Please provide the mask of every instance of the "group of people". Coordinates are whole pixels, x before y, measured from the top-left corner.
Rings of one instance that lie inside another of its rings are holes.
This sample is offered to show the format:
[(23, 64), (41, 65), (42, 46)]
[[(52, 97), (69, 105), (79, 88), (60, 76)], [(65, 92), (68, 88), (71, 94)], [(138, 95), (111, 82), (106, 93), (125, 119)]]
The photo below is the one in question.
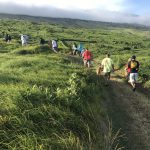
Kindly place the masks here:
[[(139, 63), (136, 59), (136, 56), (134, 55), (130, 58), (129, 58), (127, 63), (125, 67), (125, 75), (128, 81), (132, 86), (134, 92), (136, 89), (136, 83), (138, 79)], [(110, 81), (111, 72), (114, 72), (114, 64), (111, 58), (110, 59), (110, 54), (106, 54), (106, 56), (102, 61), (98, 69), (97, 75), (98, 74), (100, 74), (100, 72), (103, 72), (105, 78), (106, 84), (107, 86), (109, 79)], [(73, 44), (72, 48), (73, 52), (73, 55), (76, 55), (78, 53), (83, 58), (84, 66), (90, 68), (91, 66), (91, 62), (93, 58), (91, 51), (86, 48), (86, 50), (83, 46), (83, 43), (79, 43), (79, 44), (77, 47), (76, 44)], [(58, 52), (58, 47), (57, 40), (52, 40), (51, 43), (49, 41), (49, 46), (51, 45), (53, 51), (56, 53)], [(24, 46), (28, 44), (29, 37), (30, 36), (21, 34), (21, 38), (22, 46)], [(4, 39), (5, 39), (6, 42), (11, 42), (11, 36), (8, 34), (6, 34)], [(40, 44), (43, 45), (47, 42), (42, 38), (40, 40)]]
[[(40, 38), (40, 45), (48, 44), (56, 54), (58, 51), (58, 47), (57, 40), (47, 41), (46, 41), (42, 38)], [(28, 44), (29, 40), (29, 36), (24, 34), (20, 34), (20, 37), (22, 46), (26, 46)], [(4, 40), (8, 43), (10, 43), (12, 39), (10, 35), (6, 33), (5, 37), (4, 35)]]
[(85, 50), (83, 43), (79, 43), (77, 47), (75, 43), (72, 45), (72, 47), (73, 53), (72, 51), (73, 55), (74, 55), (78, 54), (82, 56), (82, 54)]
[(51, 41), (47, 41), (42, 38), (40, 38), (40, 45), (44, 46), (42, 45), (47, 44), (48, 44), (51, 49), (52, 47), (52, 49), (56, 54), (58, 51), (58, 45), (57, 40), (54, 40), (54, 39)]
[(91, 54), (90, 50), (87, 49), (89, 48), (84, 48), (83, 43), (79, 43), (79, 44), (77, 47), (76, 44), (73, 44), (72, 47), (73, 53), (72, 51), (73, 55), (79, 54), (79, 56), (81, 56), (83, 58), (84, 66), (90, 68), (92, 59), (93, 59), (92, 52)]
[[(128, 81), (131, 85), (132, 86), (132, 90), (135, 91), (136, 89), (136, 84), (138, 80), (138, 76), (139, 66), (140, 66), (138, 61), (136, 60), (136, 56), (134, 55), (130, 58), (129, 58), (128, 62), (125, 67), (125, 75)], [(115, 71), (114, 66), (114, 64), (111, 58), (110, 59), (110, 54), (106, 54), (106, 56), (102, 61), (98, 69), (97, 74), (100, 74), (101, 70), (103, 73), (105, 78), (106, 84), (107, 86), (108, 84), (109, 79), (110, 81), (111, 72), (114, 72)]]
[[(26, 35), (21, 34), (20, 37), (21, 35), (21, 40), (22, 46), (29, 44), (28, 43), (28, 39), (30, 38)], [(4, 35), (4, 41), (5, 39), (6, 43), (11, 43), (12, 38), (11, 35), (6, 33), (5, 37)]]

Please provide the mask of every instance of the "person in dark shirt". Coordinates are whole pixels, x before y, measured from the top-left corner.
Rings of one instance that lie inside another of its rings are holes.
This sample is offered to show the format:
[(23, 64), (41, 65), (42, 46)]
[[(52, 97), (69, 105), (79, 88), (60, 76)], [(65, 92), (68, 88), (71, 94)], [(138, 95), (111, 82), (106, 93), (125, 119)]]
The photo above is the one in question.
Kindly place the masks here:
[(129, 61), (128, 66), (129, 69), (130, 67), (130, 74), (129, 81), (131, 84), (133, 88), (133, 91), (137, 90), (136, 89), (136, 84), (138, 80), (138, 76), (139, 66), (140, 66), (138, 60), (137, 62), (136, 57), (134, 54), (131, 58), (131, 61)]
[(40, 45), (44, 45), (45, 44), (45, 40), (42, 38), (40, 38)]
[(10, 43), (12, 39), (10, 35), (8, 33), (8, 38), (7, 42)]
[(8, 42), (8, 34), (6, 34), (5, 37), (5, 41)]

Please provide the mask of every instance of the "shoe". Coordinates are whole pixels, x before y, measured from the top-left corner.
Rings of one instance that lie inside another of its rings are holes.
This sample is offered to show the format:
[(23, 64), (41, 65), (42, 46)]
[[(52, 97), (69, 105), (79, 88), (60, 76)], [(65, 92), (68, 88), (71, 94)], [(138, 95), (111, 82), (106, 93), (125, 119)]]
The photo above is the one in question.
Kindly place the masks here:
[(106, 86), (109, 86), (109, 84), (107, 83), (103, 84)]
[(135, 92), (136, 88), (131, 89), (134, 91), (132, 92)]

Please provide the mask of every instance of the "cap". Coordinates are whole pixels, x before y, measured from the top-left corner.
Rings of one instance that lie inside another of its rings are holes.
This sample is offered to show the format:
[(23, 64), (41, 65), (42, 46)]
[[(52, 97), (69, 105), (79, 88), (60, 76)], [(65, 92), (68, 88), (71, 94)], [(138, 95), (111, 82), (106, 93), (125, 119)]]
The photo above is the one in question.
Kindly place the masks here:
[(133, 60), (137, 59), (136, 58), (136, 56), (134, 55), (130, 58)]

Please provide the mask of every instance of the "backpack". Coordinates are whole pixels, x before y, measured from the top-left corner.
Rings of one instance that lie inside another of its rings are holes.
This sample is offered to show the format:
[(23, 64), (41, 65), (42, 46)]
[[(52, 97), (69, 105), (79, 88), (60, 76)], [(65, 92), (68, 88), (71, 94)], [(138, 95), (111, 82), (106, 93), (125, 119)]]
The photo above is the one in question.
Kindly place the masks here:
[(131, 69), (136, 69), (138, 65), (137, 61), (133, 61), (135, 62), (131, 61), (130, 66)]

